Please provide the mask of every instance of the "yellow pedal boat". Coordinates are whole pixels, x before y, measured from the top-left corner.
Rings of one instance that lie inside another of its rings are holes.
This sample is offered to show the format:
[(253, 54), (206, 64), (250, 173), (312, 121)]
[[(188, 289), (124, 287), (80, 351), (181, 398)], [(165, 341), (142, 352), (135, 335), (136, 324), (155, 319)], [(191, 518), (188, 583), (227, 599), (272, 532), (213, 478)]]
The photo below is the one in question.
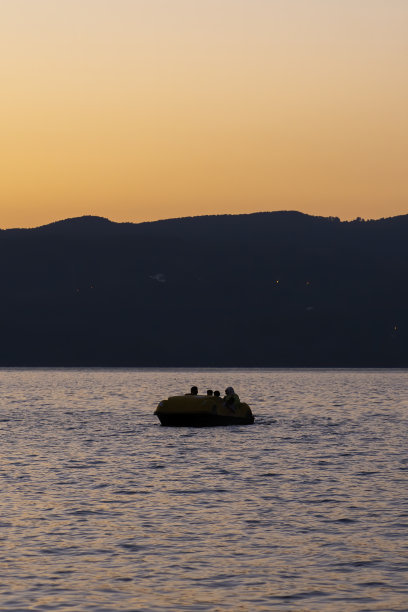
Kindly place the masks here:
[(254, 423), (254, 417), (250, 408), (246, 403), (240, 402), (238, 406), (234, 407), (230, 407), (226, 406), (222, 398), (211, 396), (188, 395), (182, 396), (173, 396), (160, 402), (154, 413), (159, 419), (161, 424), (165, 426), (190, 426), (197, 427), (231, 425), (241, 425)]

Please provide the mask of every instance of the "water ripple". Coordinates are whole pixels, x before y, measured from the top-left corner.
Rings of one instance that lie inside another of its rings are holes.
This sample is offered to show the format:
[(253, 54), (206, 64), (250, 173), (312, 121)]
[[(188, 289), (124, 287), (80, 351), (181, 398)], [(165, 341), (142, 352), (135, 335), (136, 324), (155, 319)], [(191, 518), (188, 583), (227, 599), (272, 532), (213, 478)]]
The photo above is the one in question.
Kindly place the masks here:
[[(369, 610), (406, 611), (408, 598), (408, 504), (406, 496), (408, 481), (406, 370), (97, 370), (0, 370), (0, 476), (1, 548), (0, 610), (11, 612), (34, 610), (61, 610), (86, 612), (247, 611), (283, 610), (360, 612)], [(185, 392), (194, 383), (201, 388), (234, 386), (253, 407), (257, 419), (253, 426), (196, 430), (160, 427), (151, 412), (164, 396)]]

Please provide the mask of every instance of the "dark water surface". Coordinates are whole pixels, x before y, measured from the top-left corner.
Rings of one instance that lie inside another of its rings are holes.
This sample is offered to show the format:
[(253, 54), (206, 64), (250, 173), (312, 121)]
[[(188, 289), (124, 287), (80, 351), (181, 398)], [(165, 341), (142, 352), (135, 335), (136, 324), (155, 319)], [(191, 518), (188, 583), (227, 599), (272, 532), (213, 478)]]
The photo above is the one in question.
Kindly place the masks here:
[[(258, 611), (267, 610), (381, 611), (408, 610), (408, 420), (407, 371), (293, 370), (0, 370), (0, 610), (129, 611)], [(209, 429), (163, 428), (152, 414), (157, 402), (168, 395), (183, 393), (193, 384), (222, 389), (231, 384), (252, 407), (257, 419), (255, 425)]]

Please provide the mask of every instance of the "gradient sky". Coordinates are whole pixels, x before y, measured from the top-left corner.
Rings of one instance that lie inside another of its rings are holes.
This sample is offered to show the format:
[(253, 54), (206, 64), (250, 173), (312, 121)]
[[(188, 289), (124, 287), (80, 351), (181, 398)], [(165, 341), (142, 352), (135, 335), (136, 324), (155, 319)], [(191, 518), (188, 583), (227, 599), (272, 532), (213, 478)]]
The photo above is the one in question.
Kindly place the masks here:
[(35, 226), (56, 219), (94, 213), (116, 220), (136, 221), (189, 215), (293, 209), (313, 214), (373, 218), (408, 213), (408, 0), (0, 0), (0, 227)]

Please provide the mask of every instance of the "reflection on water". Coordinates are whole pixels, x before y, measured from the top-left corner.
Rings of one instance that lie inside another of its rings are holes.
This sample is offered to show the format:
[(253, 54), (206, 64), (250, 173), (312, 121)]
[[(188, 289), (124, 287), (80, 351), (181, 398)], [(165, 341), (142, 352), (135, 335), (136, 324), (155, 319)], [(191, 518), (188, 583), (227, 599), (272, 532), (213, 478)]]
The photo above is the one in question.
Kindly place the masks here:
[[(0, 375), (0, 541), (0, 610), (132, 611), (192, 610), (203, 611), (319, 610), (330, 611), (407, 610), (408, 592), (408, 480), (406, 371), (207, 370), (1, 370)], [(187, 391), (193, 383), (204, 389), (233, 385), (256, 414), (256, 425), (210, 429), (162, 428), (152, 413), (160, 398)]]

